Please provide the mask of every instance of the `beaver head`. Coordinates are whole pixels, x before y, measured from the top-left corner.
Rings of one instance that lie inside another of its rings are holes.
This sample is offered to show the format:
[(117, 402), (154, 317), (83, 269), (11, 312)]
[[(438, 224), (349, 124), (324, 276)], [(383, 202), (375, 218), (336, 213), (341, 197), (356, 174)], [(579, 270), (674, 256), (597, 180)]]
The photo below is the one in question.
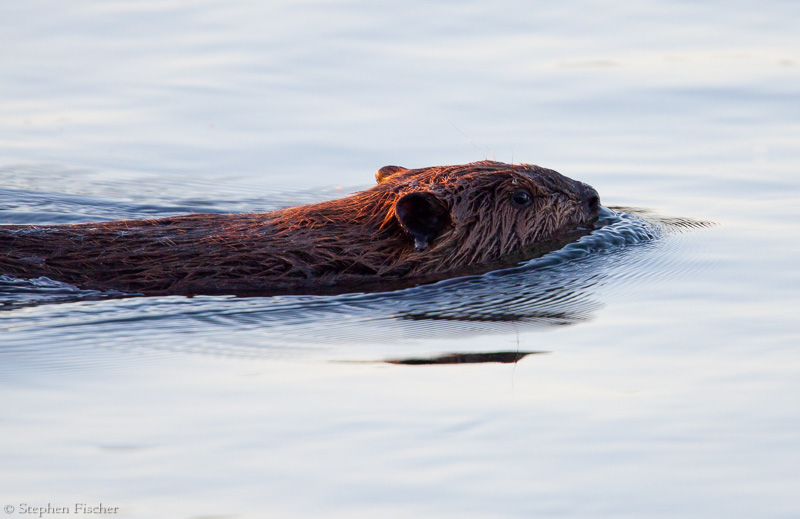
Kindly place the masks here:
[(384, 226), (397, 222), (415, 248), (408, 256), (420, 262), (417, 272), (436, 272), (446, 268), (488, 263), (523, 251), (543, 242), (561, 238), (572, 231), (590, 226), (598, 216), (599, 200), (597, 192), (588, 185), (570, 179), (552, 170), (532, 165), (510, 165), (489, 160), (465, 165), (437, 167), (412, 170), (396, 166), (387, 166), (377, 171), (378, 188), (394, 195), (394, 202), (386, 215)]

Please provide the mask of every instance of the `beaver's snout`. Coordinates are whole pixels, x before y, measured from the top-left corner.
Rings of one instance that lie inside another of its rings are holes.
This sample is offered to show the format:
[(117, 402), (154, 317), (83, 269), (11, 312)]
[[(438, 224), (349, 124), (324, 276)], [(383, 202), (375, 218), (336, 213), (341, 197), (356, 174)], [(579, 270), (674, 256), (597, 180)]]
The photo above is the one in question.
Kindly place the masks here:
[(600, 203), (599, 195), (596, 190), (587, 184), (581, 183), (580, 188), (580, 194), (582, 202), (586, 211), (592, 220), (596, 219), (599, 215)]

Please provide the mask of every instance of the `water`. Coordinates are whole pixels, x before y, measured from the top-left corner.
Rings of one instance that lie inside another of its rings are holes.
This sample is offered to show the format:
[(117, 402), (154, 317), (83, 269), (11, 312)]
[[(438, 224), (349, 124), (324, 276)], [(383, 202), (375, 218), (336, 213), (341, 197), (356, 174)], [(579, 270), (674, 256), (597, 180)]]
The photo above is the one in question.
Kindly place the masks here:
[[(364, 2), (119, 2), (47, 3), (35, 1), (0, 5), (0, 219), (5, 223), (69, 223), (199, 212), (261, 211), (336, 197), (371, 185), (373, 172), (387, 163), (416, 167), (490, 159), (541, 164), (596, 187), (605, 206), (620, 206), (618, 220), (569, 248), (516, 269), (389, 293), (267, 298), (200, 297), (112, 298), (49, 282), (0, 279), (0, 467), (0, 504), (14, 508), (87, 505), (119, 507), (118, 517), (794, 517), (800, 514), (796, 491), (800, 484), (800, 326), (797, 320), (800, 242), (800, 67), (799, 4), (787, 2), (620, 3), (581, 1), (558, 5), (516, 2), (376, 5)], [(534, 352), (515, 363), (409, 365), (386, 362), (496, 352)]]

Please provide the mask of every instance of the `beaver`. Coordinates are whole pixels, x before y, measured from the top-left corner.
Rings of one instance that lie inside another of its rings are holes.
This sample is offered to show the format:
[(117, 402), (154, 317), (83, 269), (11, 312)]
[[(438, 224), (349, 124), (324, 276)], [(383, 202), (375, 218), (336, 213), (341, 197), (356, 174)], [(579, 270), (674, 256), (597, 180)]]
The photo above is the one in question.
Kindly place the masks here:
[(469, 164), (411, 169), (389, 165), (378, 170), (376, 186), (343, 198), (264, 213), (234, 214), (193, 214), (146, 220), (128, 220), (68, 225), (0, 225), (0, 273), (29, 279), (42, 276), (86, 289), (150, 295), (232, 294), (237, 295), (317, 294), (365, 291), (413, 285), (469, 273), (486, 272), (504, 261), (513, 263), (563, 244), (587, 232), (599, 214), (599, 196), (592, 187), (536, 165), (483, 161)]

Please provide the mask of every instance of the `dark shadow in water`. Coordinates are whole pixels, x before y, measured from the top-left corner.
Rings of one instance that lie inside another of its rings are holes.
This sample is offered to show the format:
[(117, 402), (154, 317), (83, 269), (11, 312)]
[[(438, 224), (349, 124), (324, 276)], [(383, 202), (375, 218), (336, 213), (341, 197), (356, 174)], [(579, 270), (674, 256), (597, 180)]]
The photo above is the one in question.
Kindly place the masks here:
[(529, 355), (545, 353), (546, 352), (524, 351), (500, 351), (498, 352), (466, 353), (455, 353), (426, 358), (408, 358), (404, 359), (384, 360), (385, 363), (401, 365), (436, 365), (459, 364), (496, 363), (515, 363)]

